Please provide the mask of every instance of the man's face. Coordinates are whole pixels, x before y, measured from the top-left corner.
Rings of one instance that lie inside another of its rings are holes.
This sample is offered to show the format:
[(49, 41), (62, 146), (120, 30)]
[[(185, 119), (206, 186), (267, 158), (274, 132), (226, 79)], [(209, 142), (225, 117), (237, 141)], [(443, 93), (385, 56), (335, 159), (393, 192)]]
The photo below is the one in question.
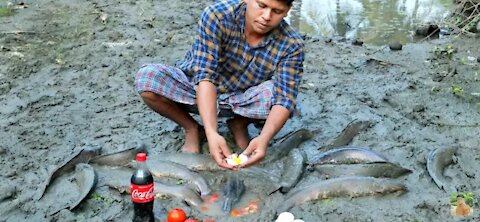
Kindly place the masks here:
[(262, 35), (267, 33), (271, 30), (279, 25), (283, 18), (287, 16), (289, 11), (290, 7), (283, 2), (278, 0), (243, 0), (247, 4), (246, 15), (246, 19), (245, 21), (247, 26), (251, 27), (254, 32)]

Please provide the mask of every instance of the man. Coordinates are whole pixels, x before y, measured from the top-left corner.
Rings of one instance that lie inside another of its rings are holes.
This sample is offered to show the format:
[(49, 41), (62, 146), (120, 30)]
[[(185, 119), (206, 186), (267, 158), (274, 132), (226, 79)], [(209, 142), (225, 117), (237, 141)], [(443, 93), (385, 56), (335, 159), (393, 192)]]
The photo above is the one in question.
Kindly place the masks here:
[[(136, 88), (147, 105), (161, 115), (170, 119), (185, 129), (185, 141), (182, 152), (199, 152), (201, 128), (189, 113), (198, 108), (207, 139), (210, 153), (219, 166), (234, 170), (225, 160), (231, 153), (224, 138), (218, 133), (217, 116), (226, 110), (235, 114), (227, 122), (237, 144), (250, 159), (239, 167), (251, 166), (265, 157), (269, 142), (282, 127), (295, 109), (299, 83), (303, 75), (304, 46), (301, 37), (282, 19), (288, 15), (293, 0), (229, 0), (216, 3), (206, 8), (202, 14), (197, 29), (197, 37), (186, 57), (174, 67), (158, 64), (145, 64), (136, 75)], [(250, 140), (247, 130), (247, 124), (265, 121), (260, 135)]]

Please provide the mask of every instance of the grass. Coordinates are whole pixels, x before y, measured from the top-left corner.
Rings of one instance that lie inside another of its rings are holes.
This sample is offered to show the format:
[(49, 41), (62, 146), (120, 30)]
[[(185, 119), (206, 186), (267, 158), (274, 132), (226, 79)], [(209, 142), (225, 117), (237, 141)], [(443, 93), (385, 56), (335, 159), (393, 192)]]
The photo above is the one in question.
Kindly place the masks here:
[(455, 192), (451, 194), (450, 199), (450, 203), (452, 206), (456, 206), (457, 204), (457, 197), (460, 193), (461, 194), (464, 196), (465, 204), (466, 202), (469, 206), (473, 206), (475, 201), (475, 196), (473, 192)]
[(0, 17), (4, 17), (13, 15), (13, 11), (10, 7), (0, 6)]

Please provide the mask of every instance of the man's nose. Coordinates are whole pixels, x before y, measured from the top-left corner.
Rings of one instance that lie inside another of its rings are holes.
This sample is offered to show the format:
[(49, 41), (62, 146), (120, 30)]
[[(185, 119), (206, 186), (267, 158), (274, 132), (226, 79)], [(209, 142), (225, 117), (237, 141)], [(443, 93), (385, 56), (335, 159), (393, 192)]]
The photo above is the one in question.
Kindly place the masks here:
[(265, 21), (269, 21), (271, 18), (272, 11), (271, 9), (268, 9), (264, 10), (264, 11), (262, 15), (262, 17)]

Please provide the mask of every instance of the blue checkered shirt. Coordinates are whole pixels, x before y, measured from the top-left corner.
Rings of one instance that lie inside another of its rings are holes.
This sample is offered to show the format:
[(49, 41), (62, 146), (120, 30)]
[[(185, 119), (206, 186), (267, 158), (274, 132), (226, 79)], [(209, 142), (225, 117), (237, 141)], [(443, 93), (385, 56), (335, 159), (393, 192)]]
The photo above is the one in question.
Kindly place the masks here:
[(243, 91), (248, 88), (273, 78), (274, 84), (273, 96), (271, 105), (280, 105), (291, 111), (295, 108), (298, 91), (298, 87), (303, 76), (304, 46), (303, 41), (297, 32), (284, 21), (267, 35), (257, 47), (251, 47), (246, 40), (244, 31), (246, 4), (241, 0), (229, 0), (215, 3), (205, 9), (197, 26), (197, 37), (184, 59), (176, 64), (195, 84), (206, 79), (215, 84), (219, 93), (225, 93)]

